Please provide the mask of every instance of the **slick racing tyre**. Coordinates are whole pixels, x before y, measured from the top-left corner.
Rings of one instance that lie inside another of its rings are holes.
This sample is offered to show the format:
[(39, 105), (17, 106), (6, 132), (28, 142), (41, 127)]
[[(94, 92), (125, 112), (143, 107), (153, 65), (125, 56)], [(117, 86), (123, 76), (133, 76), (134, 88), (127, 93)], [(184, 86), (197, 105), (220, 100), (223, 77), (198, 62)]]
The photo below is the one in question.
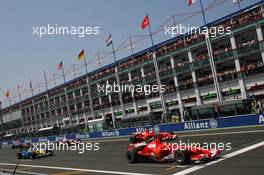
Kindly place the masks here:
[(36, 159), (37, 157), (38, 156), (34, 153), (31, 153), (29, 157), (31, 158), (29, 159)]
[(176, 157), (174, 157), (176, 162), (180, 165), (186, 165), (191, 163), (191, 156), (190, 151), (186, 150), (177, 150), (174, 155)]
[(137, 163), (138, 159), (136, 153), (136, 151), (134, 150), (130, 150), (128, 151), (127, 152), (127, 157), (128, 163)]
[(22, 159), (22, 157), (21, 153), (17, 153), (17, 159)]

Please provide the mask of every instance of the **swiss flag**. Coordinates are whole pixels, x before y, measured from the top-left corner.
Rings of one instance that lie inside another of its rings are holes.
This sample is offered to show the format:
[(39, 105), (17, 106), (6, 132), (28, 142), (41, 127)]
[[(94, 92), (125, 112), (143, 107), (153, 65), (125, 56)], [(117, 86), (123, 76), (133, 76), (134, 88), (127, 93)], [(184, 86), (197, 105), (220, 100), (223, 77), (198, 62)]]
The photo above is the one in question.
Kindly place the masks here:
[(190, 6), (196, 2), (196, 0), (188, 0), (188, 5)]
[(143, 31), (149, 24), (149, 19), (148, 15), (146, 15), (143, 20), (141, 24), (141, 27)]

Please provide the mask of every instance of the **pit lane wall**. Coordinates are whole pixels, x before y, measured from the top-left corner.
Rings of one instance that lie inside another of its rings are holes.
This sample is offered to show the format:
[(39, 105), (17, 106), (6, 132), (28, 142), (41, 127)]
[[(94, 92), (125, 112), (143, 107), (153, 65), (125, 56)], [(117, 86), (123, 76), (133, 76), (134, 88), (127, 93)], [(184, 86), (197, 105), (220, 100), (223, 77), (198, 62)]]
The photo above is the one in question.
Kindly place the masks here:
[[(224, 128), (244, 126), (263, 125), (264, 127), (264, 114), (251, 114), (253, 115), (248, 115), (229, 117), (225, 117), (214, 119), (210, 119), (190, 121), (182, 123), (159, 124), (159, 125), (139, 127), (135, 128), (126, 128), (113, 130), (96, 132), (84, 133), (70, 134), (62, 136), (51, 136), (39, 138), (25, 139), (18, 140), (23, 143), (32, 142), (32, 143), (41, 142), (47, 142), (48, 140), (51, 142), (55, 142), (64, 138), (71, 139), (78, 139), (76, 138), (85, 139), (92, 139), (112, 137), (125, 136), (129, 135), (134, 132), (142, 131), (146, 128), (153, 131), (173, 131), (177, 132), (182, 131), (205, 130), (220, 128)], [(1, 145), (8, 145), (13, 144), (14, 140), (0, 142)]]

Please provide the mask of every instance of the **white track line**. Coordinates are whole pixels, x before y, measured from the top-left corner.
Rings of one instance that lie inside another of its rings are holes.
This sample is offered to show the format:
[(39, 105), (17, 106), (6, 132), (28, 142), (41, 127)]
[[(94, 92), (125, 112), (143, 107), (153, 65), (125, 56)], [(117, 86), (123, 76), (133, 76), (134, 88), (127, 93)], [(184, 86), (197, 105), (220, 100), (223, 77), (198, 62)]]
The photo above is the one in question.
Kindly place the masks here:
[[(150, 174), (135, 173), (127, 172), (111, 171), (101, 170), (85, 169), (73, 168), (61, 167), (49, 166), (33, 165), (27, 164), (29, 165), (25, 164), (19, 164), (19, 167), (30, 167), (34, 168), (49, 169), (61, 170), (70, 171), (75, 171), (90, 172), (94, 173), (111, 174), (128, 175), (152, 175)], [(6, 163), (0, 163), (0, 165), (9, 166), (15, 166), (18, 164)]]
[[(49, 175), (47, 174), (39, 173), (26, 171), (22, 171), (19, 170), (15, 172), (17, 173), (31, 175)], [(0, 171), (7, 172), (12, 173), (13, 173), (14, 170), (6, 169), (2, 169), (1, 167)], [(0, 173), (0, 175), (1, 175), (1, 172)], [(10, 175), (9, 173), (8, 175)]]
[(206, 167), (210, 165), (212, 165), (227, 159), (238, 155), (246, 152), (257, 148), (263, 146), (264, 146), (264, 141), (258, 143), (242, 149), (236, 151), (225, 155), (220, 159), (219, 159), (215, 161), (210, 162), (203, 165), (198, 165), (184, 170), (173, 174), (171, 175), (185, 175), (193, 172)]

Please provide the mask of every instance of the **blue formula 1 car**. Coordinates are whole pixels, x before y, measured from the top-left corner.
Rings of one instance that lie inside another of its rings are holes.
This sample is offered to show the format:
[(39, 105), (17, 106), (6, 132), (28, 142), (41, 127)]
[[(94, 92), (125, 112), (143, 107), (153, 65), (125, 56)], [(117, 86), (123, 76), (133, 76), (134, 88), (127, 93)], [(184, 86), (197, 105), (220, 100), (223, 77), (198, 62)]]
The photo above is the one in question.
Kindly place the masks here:
[(17, 158), (20, 159), (33, 159), (37, 158), (50, 156), (54, 156), (54, 152), (51, 150), (35, 150), (30, 147), (31, 148), (25, 149), (20, 149), (22, 150), (18, 153), (17, 154)]

